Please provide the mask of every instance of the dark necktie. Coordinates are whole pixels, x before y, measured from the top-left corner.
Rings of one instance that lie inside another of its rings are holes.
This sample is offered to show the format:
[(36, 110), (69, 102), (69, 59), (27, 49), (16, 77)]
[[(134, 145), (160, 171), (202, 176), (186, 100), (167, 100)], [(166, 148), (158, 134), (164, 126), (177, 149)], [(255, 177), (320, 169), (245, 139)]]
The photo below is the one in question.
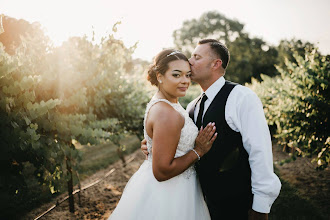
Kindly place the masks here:
[(201, 103), (200, 101), (200, 106), (198, 115), (196, 123), (196, 125), (198, 128), (199, 130), (202, 124), (202, 117), (204, 110), (204, 104), (207, 99), (207, 95), (206, 97), (205, 93), (203, 93)]

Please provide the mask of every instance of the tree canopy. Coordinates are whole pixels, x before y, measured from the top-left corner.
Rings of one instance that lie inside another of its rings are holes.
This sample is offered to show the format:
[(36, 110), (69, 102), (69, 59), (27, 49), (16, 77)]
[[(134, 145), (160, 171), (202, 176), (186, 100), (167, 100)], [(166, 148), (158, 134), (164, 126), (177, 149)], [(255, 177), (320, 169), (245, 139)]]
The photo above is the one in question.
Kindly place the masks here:
[(293, 48), (301, 50), (307, 46), (314, 48), (312, 44), (294, 40), (288, 41), (283, 40), (278, 47), (270, 45), (260, 38), (256, 37), (250, 37), (248, 33), (244, 30), (244, 24), (240, 23), (239, 21), (228, 18), (216, 11), (212, 11), (202, 14), (200, 18), (196, 19), (187, 20), (183, 22), (182, 27), (173, 32), (174, 43), (175, 47), (184, 52), (189, 57), (196, 46), (199, 40), (206, 38), (211, 38), (216, 39), (225, 44), (229, 49), (231, 57), (226, 73), (226, 79), (240, 83), (250, 82), (252, 77), (261, 81), (260, 74), (271, 76), (279, 75), (279, 73), (275, 67), (275, 65), (285, 66), (284, 63), (284, 57), (289, 56), (290, 61), (294, 61), (291, 50)]

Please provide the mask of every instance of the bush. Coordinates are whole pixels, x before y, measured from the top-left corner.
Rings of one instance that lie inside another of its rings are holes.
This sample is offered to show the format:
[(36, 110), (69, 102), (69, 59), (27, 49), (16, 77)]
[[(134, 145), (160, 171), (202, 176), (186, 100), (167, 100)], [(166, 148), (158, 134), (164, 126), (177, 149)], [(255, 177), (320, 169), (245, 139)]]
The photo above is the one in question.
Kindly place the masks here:
[(281, 145), (292, 148), (294, 155), (311, 156), (316, 156), (318, 168), (322, 169), (328, 166), (329, 162), (330, 152), (329, 146), (330, 142), (329, 120), (330, 98), (329, 84), (330, 72), (330, 56), (323, 56), (317, 53), (313, 50), (312, 52), (306, 51), (305, 57), (299, 56), (297, 52), (294, 53), (295, 62), (285, 60), (286, 68), (276, 67), (281, 75), (273, 78), (262, 74), (262, 83), (254, 79), (249, 87), (255, 91), (261, 99), (264, 105), (264, 109), (268, 124), (276, 126), (276, 132), (275, 136)]
[[(104, 37), (99, 44), (88, 41), (86, 37), (81, 38), (77, 37), (70, 39), (60, 47), (54, 49), (47, 41), (43, 40), (44, 35), (37, 35), (23, 39), (13, 55), (9, 55), (0, 42), (0, 166), (0, 192), (3, 211), (0, 215), (12, 218), (17, 212), (31, 206), (31, 197), (30, 182), (37, 182), (41, 185), (40, 190), (44, 190), (45, 186), (53, 193), (60, 191), (64, 181), (72, 182), (73, 175), (78, 168), (81, 154), (73, 144), (76, 140), (82, 144), (96, 144), (107, 139), (111, 141), (120, 148), (120, 139), (129, 133), (141, 136), (144, 111), (148, 96), (141, 81), (135, 79), (142, 74), (132, 64), (132, 54), (135, 48), (126, 48), (121, 40), (117, 40), (111, 35)], [(38, 181), (32, 180), (31, 174)], [(26, 173), (27, 168), (32, 171)]]

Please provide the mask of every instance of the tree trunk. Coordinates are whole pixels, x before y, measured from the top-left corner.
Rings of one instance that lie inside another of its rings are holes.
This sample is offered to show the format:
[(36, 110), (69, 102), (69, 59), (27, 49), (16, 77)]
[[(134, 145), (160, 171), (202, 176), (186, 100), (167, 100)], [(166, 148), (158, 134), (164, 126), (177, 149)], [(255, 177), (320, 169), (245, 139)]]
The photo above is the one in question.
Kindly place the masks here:
[(78, 198), (79, 206), (81, 207), (82, 206), (81, 203), (81, 198), (80, 194), (82, 193), (80, 179), (78, 171), (76, 171), (76, 175), (78, 180), (78, 185), (79, 189)]
[(119, 157), (122, 161), (123, 163), (123, 167), (127, 166), (126, 165), (126, 162), (123, 151), (122, 151), (120, 147), (117, 148), (117, 153)]
[(72, 192), (73, 194), (73, 180), (72, 169), (70, 161), (71, 158), (69, 157), (68, 156), (66, 161), (67, 169), (67, 174), (69, 177), (69, 179), (67, 183), (68, 184), (68, 188), (69, 204), (69, 209), (71, 213), (74, 213), (75, 210), (74, 205), (74, 198)]

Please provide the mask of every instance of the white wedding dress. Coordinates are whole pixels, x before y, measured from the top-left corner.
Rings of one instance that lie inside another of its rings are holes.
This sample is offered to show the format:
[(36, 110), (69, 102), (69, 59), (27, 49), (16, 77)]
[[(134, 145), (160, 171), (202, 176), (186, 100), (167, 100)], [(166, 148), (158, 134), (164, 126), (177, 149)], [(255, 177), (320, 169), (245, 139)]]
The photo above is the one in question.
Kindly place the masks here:
[(198, 129), (182, 106), (178, 103), (172, 103), (165, 99), (157, 99), (153, 97), (147, 106), (144, 121), (144, 136), (147, 141), (147, 145), (149, 154), (148, 159), (143, 162), (139, 169), (131, 178), (128, 182), (125, 188), (121, 198), (116, 208), (109, 218), (111, 220), (210, 220), (209, 212), (203, 197), (199, 182), (196, 177), (196, 173), (193, 166), (190, 167), (181, 174), (163, 182), (158, 182), (153, 175), (152, 166), (152, 140), (147, 134), (145, 120), (151, 106), (161, 101), (169, 104), (182, 115), (185, 119), (175, 157), (179, 157), (185, 154), (193, 148), (198, 133)]

